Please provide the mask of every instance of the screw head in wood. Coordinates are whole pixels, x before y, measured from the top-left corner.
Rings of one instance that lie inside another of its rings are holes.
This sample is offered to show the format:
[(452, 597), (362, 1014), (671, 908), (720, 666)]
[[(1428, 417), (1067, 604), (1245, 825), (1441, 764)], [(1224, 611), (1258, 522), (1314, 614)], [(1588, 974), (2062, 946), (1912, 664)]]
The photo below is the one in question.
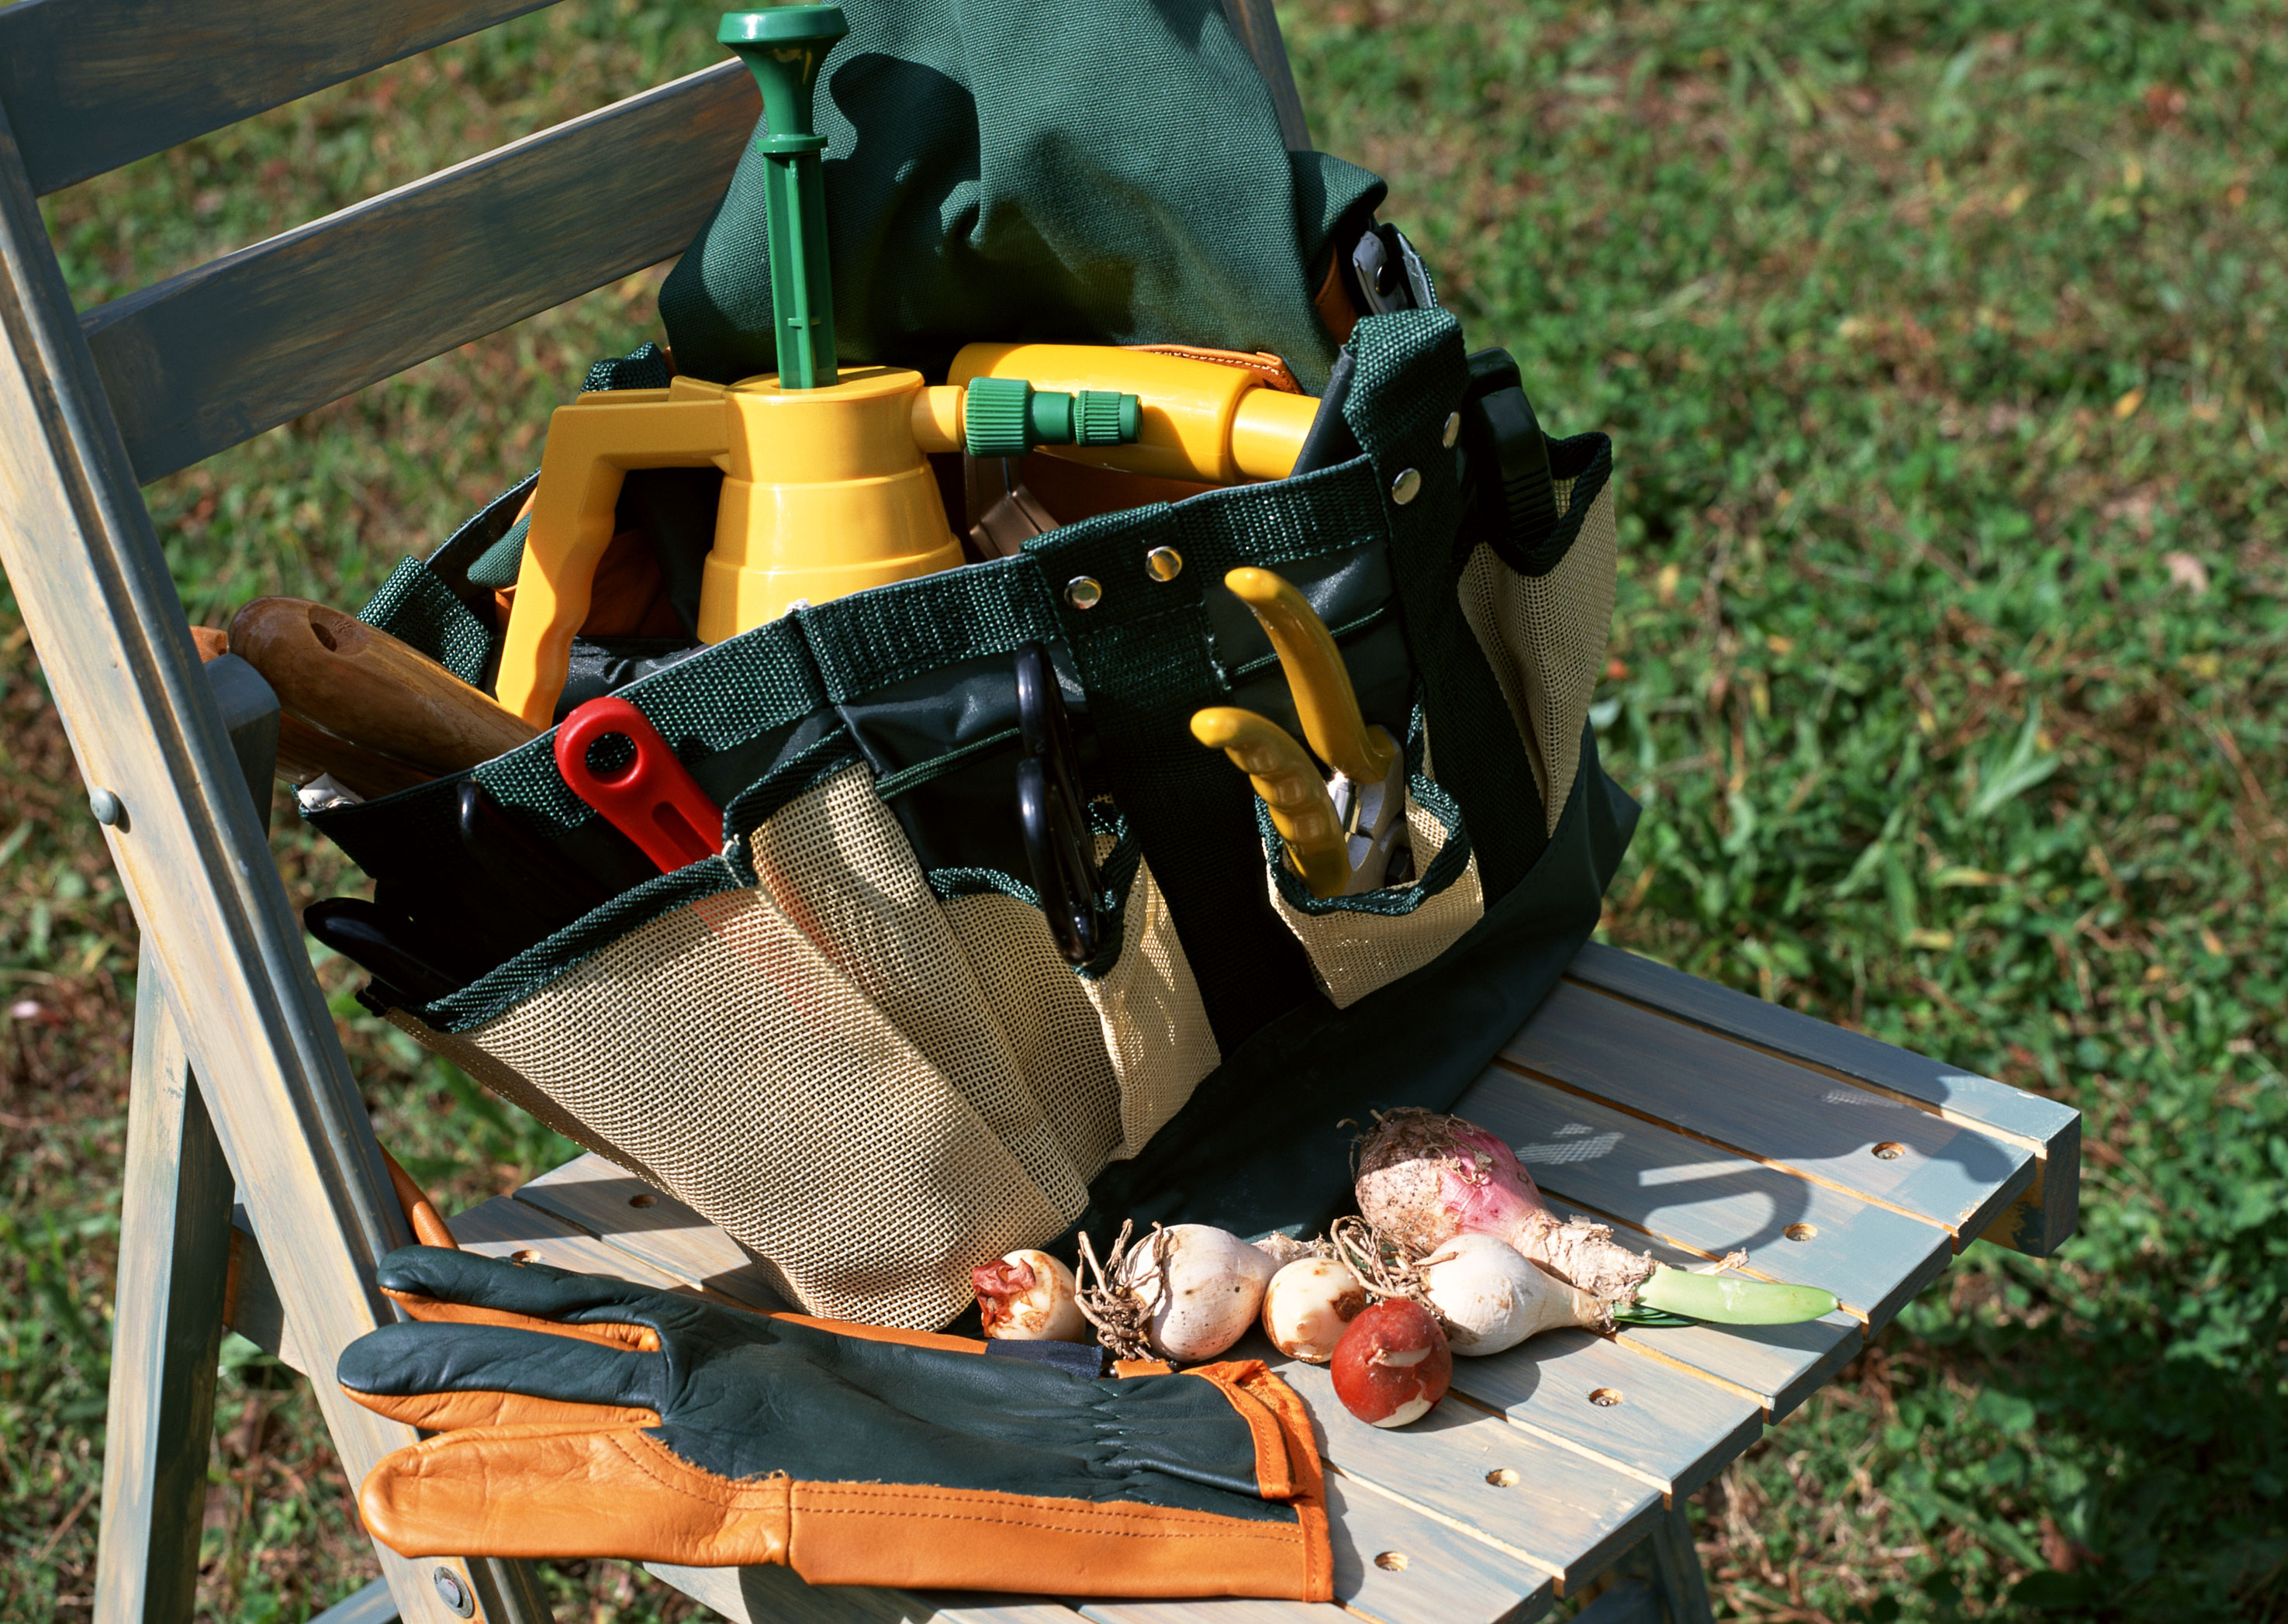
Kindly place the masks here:
[(1100, 582), (1084, 575), (1073, 578), (1068, 584), (1065, 593), (1066, 599), (1072, 607), (1084, 611), (1094, 607), (1102, 598), (1102, 590)]
[(440, 1565), (433, 1570), (432, 1579), (433, 1587), (447, 1607), (458, 1617), (468, 1618), (473, 1615), (475, 1609), (474, 1600), (466, 1585), (449, 1568)]
[(1422, 483), (1421, 474), (1412, 467), (1401, 471), (1393, 481), (1390, 493), (1392, 502), (1398, 505), (1405, 505), (1411, 503), (1419, 493)]
[(107, 788), (99, 787), (91, 790), (89, 798), (91, 809), (97, 821), (106, 827), (117, 828), (124, 824), (125, 812), (123, 803), (116, 794)]

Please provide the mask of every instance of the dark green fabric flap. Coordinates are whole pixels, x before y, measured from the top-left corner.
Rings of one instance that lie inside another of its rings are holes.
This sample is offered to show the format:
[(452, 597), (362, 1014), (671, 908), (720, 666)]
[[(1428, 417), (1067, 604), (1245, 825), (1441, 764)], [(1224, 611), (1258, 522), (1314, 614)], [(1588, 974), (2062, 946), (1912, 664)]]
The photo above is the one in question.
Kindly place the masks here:
[[(1095, 0), (1072, 6), (1001, 0), (881, 0), (846, 9), (852, 31), (830, 52), (816, 99), (816, 129), (830, 139), (823, 174), (840, 360), (895, 362), (937, 375), (963, 344), (981, 340), (1196, 344), (1280, 353), (1311, 390), (1323, 382), (1336, 347), (1311, 305), (1336, 223), (1364, 220), (1386, 190), (1378, 178), (1324, 154), (1287, 154), (1267, 90), (1218, 0)], [(777, 369), (760, 159), (749, 147), (720, 205), (663, 286), (659, 306), (679, 371), (722, 382)]]

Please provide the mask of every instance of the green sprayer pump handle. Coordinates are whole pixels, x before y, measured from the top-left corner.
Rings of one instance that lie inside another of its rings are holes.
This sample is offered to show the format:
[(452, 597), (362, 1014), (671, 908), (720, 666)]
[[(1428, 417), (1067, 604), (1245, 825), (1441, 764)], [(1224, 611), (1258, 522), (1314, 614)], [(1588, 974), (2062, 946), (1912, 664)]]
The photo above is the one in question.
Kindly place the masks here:
[(717, 37), (743, 60), (758, 83), (765, 107), (764, 130), (753, 149), (767, 161), (767, 213), (781, 388), (801, 389), (833, 385), (838, 374), (821, 156), (827, 140), (814, 131), (813, 95), (826, 53), (849, 29), (848, 20), (837, 4), (783, 5), (723, 14)]

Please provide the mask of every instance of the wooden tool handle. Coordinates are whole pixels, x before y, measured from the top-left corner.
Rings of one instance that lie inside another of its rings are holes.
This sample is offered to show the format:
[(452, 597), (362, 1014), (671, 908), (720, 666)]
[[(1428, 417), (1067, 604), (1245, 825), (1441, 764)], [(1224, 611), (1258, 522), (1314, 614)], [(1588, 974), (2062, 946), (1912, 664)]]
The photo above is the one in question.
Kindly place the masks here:
[(325, 774), (361, 796), (371, 800), (434, 780), (435, 774), (328, 733), (300, 717), (281, 709), (276, 767), (278, 778), (298, 787)]
[[(276, 777), (298, 787), (325, 774), (364, 798), (379, 797), (433, 780), (433, 774), (330, 734), (281, 706), (275, 761)], [(218, 628), (192, 627), (192, 637), (203, 663), (230, 652), (227, 633)]]
[(280, 697), (281, 706), (337, 737), (439, 774), (455, 772), (504, 753), (537, 736), (539, 731), (399, 639), (328, 606), (294, 598), (257, 598), (239, 612), (229, 631), (229, 649), (254, 665)]

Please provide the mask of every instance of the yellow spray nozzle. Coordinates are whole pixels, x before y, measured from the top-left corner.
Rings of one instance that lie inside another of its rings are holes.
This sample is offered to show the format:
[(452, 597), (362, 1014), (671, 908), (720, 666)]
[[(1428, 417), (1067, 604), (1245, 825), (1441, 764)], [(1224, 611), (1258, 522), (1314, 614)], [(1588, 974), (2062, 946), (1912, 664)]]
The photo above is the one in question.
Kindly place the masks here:
[(1209, 748), (1219, 749), (1248, 775), (1254, 788), (1268, 807), (1274, 824), (1286, 843), (1288, 860), (1315, 898), (1343, 895), (1352, 876), (1343, 827), (1328, 788), (1308, 755), (1282, 727), (1256, 713), (1235, 707), (1213, 707), (1196, 712), (1189, 725), (1196, 738)]
[(972, 344), (957, 353), (949, 378), (957, 385), (984, 378), (1024, 378), (1046, 390), (1104, 392), (1140, 397), (1140, 419), (1133, 444), (1044, 446), (1050, 456), (1165, 479), (1221, 484), (1283, 478), (1290, 473), (1320, 405), (1316, 399), (1267, 387), (1259, 372), (1191, 358), (1118, 346), (1029, 344)]
[(1307, 740), (1316, 755), (1356, 784), (1382, 782), (1396, 760), (1397, 748), (1385, 730), (1365, 725), (1344, 661), (1329, 630), (1300, 592), (1271, 570), (1242, 566), (1227, 573), (1224, 584), (1251, 609), (1270, 639), (1289, 683)]

